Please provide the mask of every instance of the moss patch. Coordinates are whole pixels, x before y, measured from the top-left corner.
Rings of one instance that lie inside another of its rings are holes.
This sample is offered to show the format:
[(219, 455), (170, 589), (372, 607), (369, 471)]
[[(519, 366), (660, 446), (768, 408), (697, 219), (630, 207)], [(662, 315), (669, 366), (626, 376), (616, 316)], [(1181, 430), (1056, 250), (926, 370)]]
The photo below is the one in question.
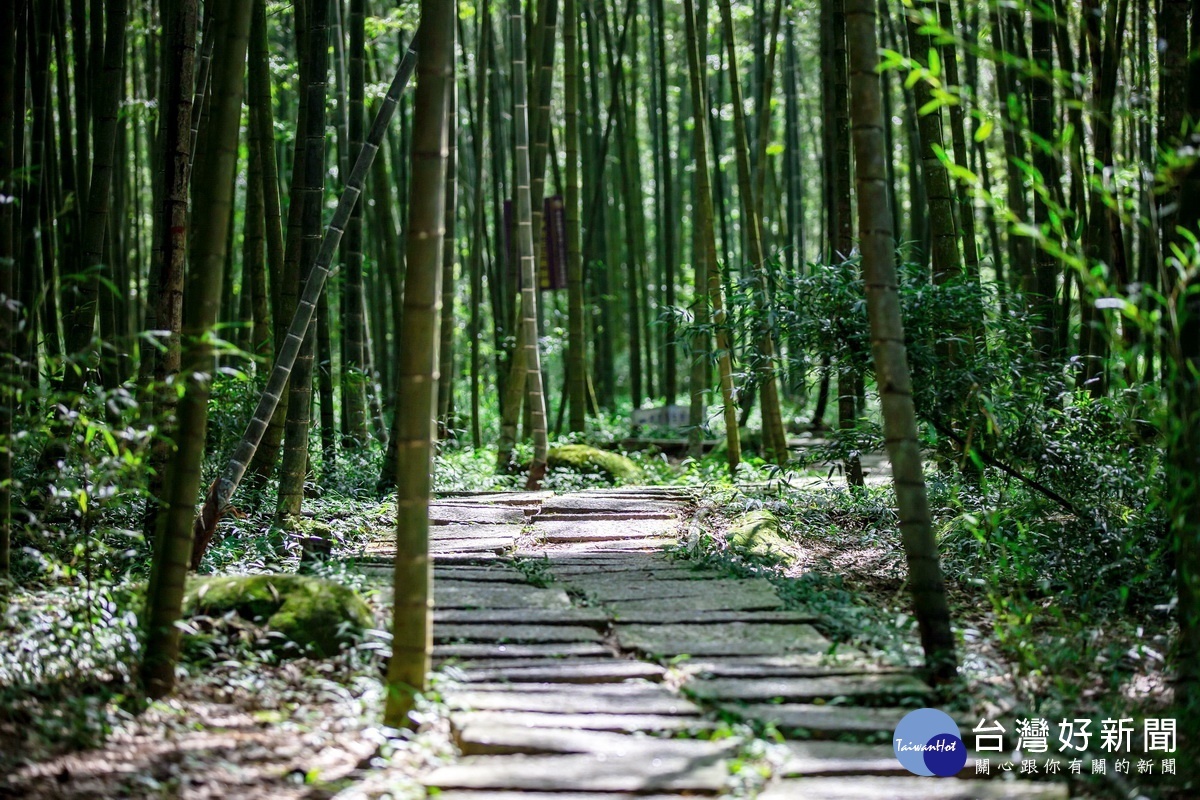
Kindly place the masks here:
[(784, 554), (788, 547), (788, 541), (780, 535), (778, 518), (766, 508), (745, 513), (734, 519), (726, 534), (726, 539), (731, 548), (749, 554), (764, 556), (771, 554), (778, 556)]
[(353, 590), (334, 582), (307, 576), (276, 574), (208, 577), (189, 580), (184, 600), (184, 613), (189, 616), (200, 614), (218, 617), (233, 612), (243, 617), (266, 625), (300, 647), (319, 657), (331, 656), (355, 639), (374, 622), (370, 608)]
[(641, 470), (628, 458), (619, 454), (583, 445), (564, 445), (548, 450), (548, 467), (552, 469), (566, 469), (582, 474), (600, 474), (615, 483), (635, 483), (644, 479)]

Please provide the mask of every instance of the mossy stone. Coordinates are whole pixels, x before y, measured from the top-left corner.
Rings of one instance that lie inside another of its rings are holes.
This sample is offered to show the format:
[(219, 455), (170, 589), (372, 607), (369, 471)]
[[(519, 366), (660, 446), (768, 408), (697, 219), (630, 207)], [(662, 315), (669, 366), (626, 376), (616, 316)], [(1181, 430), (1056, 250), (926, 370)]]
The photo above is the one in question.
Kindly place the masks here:
[(548, 468), (566, 469), (582, 474), (600, 474), (615, 483), (636, 483), (643, 479), (642, 470), (628, 458), (619, 454), (584, 445), (575, 444), (556, 447), (548, 451)]
[(732, 548), (750, 554), (763, 556), (773, 553), (777, 554), (786, 547), (787, 541), (780, 535), (778, 519), (773, 513), (765, 509), (760, 509), (745, 513), (734, 519), (726, 535), (726, 540)]
[(318, 657), (331, 656), (375, 624), (370, 608), (353, 590), (334, 582), (307, 576), (286, 574), (218, 576), (189, 580), (184, 600), (184, 614), (221, 616), (231, 612), (266, 625), (300, 647)]

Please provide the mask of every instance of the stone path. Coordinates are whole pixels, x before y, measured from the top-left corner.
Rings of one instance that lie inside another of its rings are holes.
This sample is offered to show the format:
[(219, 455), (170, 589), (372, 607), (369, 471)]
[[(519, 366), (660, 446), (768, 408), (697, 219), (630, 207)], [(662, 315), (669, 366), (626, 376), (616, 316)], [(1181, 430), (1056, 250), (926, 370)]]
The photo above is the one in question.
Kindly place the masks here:
[[(662, 548), (676, 544), (692, 498), (682, 491), (640, 488), (590, 491), (561, 496), (545, 492), (461, 496), (438, 501), (432, 511), (431, 546), (435, 556), (435, 661), (448, 680), (440, 686), (461, 758), (426, 775), (423, 782), (442, 800), (597, 800), (756, 796), (764, 800), (862, 798), (916, 799), (1022, 798), (1049, 800), (1068, 797), (1064, 785), (975, 779), (972, 760), (960, 780), (913, 777), (901, 768), (891, 749), (890, 734), (908, 709), (924, 705), (931, 689), (907, 671), (883, 668), (859, 651), (832, 643), (819, 632), (812, 614), (784, 609), (770, 581), (732, 579), (669, 557)], [(772, 745), (731, 735), (731, 720), (780, 735), (785, 743)], [(381, 540), (371, 554), (386, 559), (391, 546)]]

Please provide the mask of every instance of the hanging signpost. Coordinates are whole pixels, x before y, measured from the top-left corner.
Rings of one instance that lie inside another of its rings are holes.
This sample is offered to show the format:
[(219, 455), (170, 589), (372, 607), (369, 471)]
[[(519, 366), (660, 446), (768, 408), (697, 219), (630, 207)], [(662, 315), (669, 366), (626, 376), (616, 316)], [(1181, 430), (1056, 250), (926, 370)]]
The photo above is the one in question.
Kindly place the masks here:
[[(541, 244), (537, 266), (538, 285), (541, 292), (567, 289), (566, 268), (565, 205), (561, 194), (544, 198), (542, 221)], [(507, 273), (512, 284), (520, 288), (520, 273), (515, 251), (515, 238), (513, 210), (511, 200), (505, 200), (503, 206), (504, 228), (504, 247)]]

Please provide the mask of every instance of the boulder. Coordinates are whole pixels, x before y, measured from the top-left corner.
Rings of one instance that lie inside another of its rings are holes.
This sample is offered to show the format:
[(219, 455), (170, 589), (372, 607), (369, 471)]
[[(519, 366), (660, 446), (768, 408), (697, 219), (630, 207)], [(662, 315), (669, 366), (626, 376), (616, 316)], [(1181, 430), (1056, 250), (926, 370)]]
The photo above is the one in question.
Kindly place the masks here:
[(780, 555), (786, 551), (788, 543), (780, 533), (780, 527), (776, 517), (770, 510), (760, 509), (747, 512), (735, 518), (726, 534), (726, 540), (730, 547), (747, 555), (751, 554), (761, 556)]
[(277, 632), (304, 651), (318, 657), (326, 657), (334, 654), (375, 624), (371, 609), (353, 590), (334, 582), (307, 576), (288, 574), (264, 574), (206, 577), (189, 580), (184, 599), (185, 616), (203, 615), (219, 617), (232, 612)]
[(614, 483), (635, 483), (643, 480), (643, 475), (639, 467), (625, 456), (584, 445), (574, 444), (551, 448), (548, 453), (548, 468), (553, 469), (566, 469), (582, 474), (598, 474)]

